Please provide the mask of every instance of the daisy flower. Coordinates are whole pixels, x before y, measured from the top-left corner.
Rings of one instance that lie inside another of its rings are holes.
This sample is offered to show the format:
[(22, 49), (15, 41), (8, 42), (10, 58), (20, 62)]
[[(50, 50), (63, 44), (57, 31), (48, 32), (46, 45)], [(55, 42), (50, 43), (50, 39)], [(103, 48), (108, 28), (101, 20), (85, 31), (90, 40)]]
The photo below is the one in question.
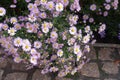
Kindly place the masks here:
[(93, 4), (90, 6), (90, 10), (95, 11), (96, 10), (96, 6), (97, 5)]
[(74, 38), (70, 38), (67, 43), (68, 43), (69, 46), (74, 44), (75, 40)]
[(50, 70), (50, 72), (54, 72), (58, 71), (58, 68), (54, 67), (51, 67)]
[(34, 4), (33, 3), (29, 3), (27, 7), (28, 7), (29, 10), (32, 10), (34, 8)]
[(47, 16), (45, 12), (42, 12), (39, 14), (40, 18), (45, 19)]
[(6, 12), (5, 8), (1, 7), (0, 8), (0, 16), (4, 16), (6, 13)]
[(50, 35), (51, 38), (58, 38), (58, 33), (57, 35), (56, 31), (52, 31)]
[(32, 50), (31, 49), (31, 45), (29, 44), (23, 44), (22, 49), (27, 52), (28, 51)]
[(50, 1), (49, 1), (46, 6), (47, 9), (50, 10), (50, 11), (54, 9), (54, 2)]
[(34, 48), (33, 47), (30, 51), (30, 55), (31, 54), (37, 53), (36, 49)]
[(102, 32), (106, 29), (106, 25), (104, 24), (102, 24), (99, 28), (99, 29), (98, 33)]
[(16, 5), (15, 4), (11, 4), (10, 7), (11, 8), (16, 8)]
[(28, 39), (24, 39), (26, 40), (23, 40), (22, 49), (27, 52), (28, 51), (32, 50), (31, 49), (31, 44)]
[(14, 36), (16, 33), (14, 32), (18, 31), (14, 28), (10, 28), (9, 30), (8, 28), (8, 34), (9, 32), (10, 36)]
[(36, 52), (37, 53), (33, 53), (32, 56), (37, 59), (41, 58), (40, 57), (40, 53)]
[(9, 27), (8, 24), (3, 24), (2, 27), (3, 30), (8, 30)]
[(57, 3), (55, 7), (56, 9), (56, 11), (61, 12), (63, 11), (64, 7), (62, 3)]
[(19, 57), (14, 57), (14, 61), (17, 63), (19, 63), (23, 60)]
[(33, 22), (37, 20), (37, 19), (33, 14), (29, 14), (31, 15), (28, 15), (28, 20), (31, 22)]
[(22, 39), (20, 37), (16, 37), (18, 38), (15, 38), (13, 42), (15, 46), (19, 47), (22, 46)]
[(47, 0), (40, 0), (40, 2), (43, 6), (44, 5), (47, 3)]
[(85, 29), (86, 34), (87, 33), (90, 32), (90, 26), (86, 26)]
[(59, 44), (55, 42), (55, 43), (52, 44), (52, 46), (54, 49), (58, 49), (59, 45)]
[(14, 27), (16, 30), (20, 30), (21, 29), (21, 25), (18, 23), (17, 22), (14, 26)]
[(77, 55), (77, 61), (79, 61), (82, 56), (82, 54), (81, 49)]
[(41, 48), (42, 44), (40, 41), (35, 41), (34, 43), (34, 47), (38, 49)]
[(72, 26), (72, 28), (71, 26), (69, 30), (70, 34), (75, 35), (77, 32), (77, 28), (74, 26)]
[(62, 57), (63, 56), (63, 52), (60, 48), (57, 52), (57, 56)]
[(49, 32), (49, 28), (42, 28), (42, 30), (44, 33), (48, 33)]
[(37, 59), (35, 57), (31, 56), (30, 59), (30, 63), (34, 64), (32, 65), (37, 65)]
[(17, 23), (18, 21), (16, 17), (11, 17), (10, 22), (13, 24)]
[(69, 0), (61, 0), (61, 3), (65, 6), (67, 6), (69, 4)]
[(75, 44), (74, 47), (74, 54), (78, 54), (80, 51), (80, 46)]
[(90, 35), (88, 33), (87, 35), (83, 37), (83, 41), (81, 42), (85, 43), (88, 43), (90, 40)]

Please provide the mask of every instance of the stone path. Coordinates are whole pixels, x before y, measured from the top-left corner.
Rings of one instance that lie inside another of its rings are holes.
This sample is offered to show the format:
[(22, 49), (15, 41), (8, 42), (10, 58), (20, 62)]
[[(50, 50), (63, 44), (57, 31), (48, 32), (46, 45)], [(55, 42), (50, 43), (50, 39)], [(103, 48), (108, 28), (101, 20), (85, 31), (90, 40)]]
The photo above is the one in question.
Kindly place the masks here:
[[(90, 62), (83, 66), (83, 68), (79, 73), (78, 75), (74, 76), (71, 78), (58, 78), (57, 76), (56, 80), (115, 80), (120, 80), (120, 66), (119, 64), (115, 64), (113, 61), (116, 59), (120, 59), (120, 48), (109, 48), (97, 47), (93, 47), (91, 53), (89, 55), (91, 58)], [(23, 64), (18, 64), (14, 63), (11, 59), (5, 59), (4, 61), (0, 61), (0, 80), (55, 80), (55, 79), (52, 78), (49, 74), (45, 75), (43, 75), (41, 74), (39, 69), (35, 68), (30, 70), (26, 70), (25, 65)], [(2, 50), (0, 53), (3, 53)]]

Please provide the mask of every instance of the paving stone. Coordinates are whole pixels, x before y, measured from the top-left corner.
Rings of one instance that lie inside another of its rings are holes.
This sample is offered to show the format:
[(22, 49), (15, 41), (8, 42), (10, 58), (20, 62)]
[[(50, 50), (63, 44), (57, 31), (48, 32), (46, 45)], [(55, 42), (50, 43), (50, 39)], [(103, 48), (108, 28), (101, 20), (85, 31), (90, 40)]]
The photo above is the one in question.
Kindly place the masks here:
[(49, 75), (45, 74), (46, 75), (41, 74), (41, 71), (40, 70), (36, 70), (34, 74), (33, 75), (32, 80), (51, 80), (51, 77)]
[[(56, 80), (72, 80), (74, 79), (67, 78), (63, 78), (57, 77)], [(82, 79), (77, 79), (80, 80)]]
[(4, 71), (0, 69), (0, 80), (2, 80), (2, 76), (4, 72)]
[(119, 80), (117, 79), (107, 78), (109, 79), (103, 79), (106, 80)]
[(100, 76), (97, 64), (95, 63), (88, 63), (84, 65), (81, 70), (81, 74), (85, 76), (97, 78)]
[(27, 71), (26, 65), (23, 63), (17, 63), (13, 62), (12, 65), (12, 70), (18, 70), (23, 71)]
[(119, 66), (112, 62), (107, 62), (105, 63), (104, 64), (102, 68), (106, 73), (111, 74), (117, 74), (119, 70), (118, 67)]
[(5, 68), (7, 65), (7, 59), (4, 59), (0, 58), (0, 68)]
[(99, 52), (99, 59), (104, 60), (111, 60), (112, 61), (111, 55), (114, 50), (115, 49), (107, 48), (101, 48)]
[(91, 58), (89, 59), (97, 59), (96, 54), (95, 48), (93, 47), (91, 47), (91, 49), (90, 54), (89, 52), (87, 56)]
[(27, 78), (27, 73), (11, 73), (7, 75), (4, 80), (26, 80)]

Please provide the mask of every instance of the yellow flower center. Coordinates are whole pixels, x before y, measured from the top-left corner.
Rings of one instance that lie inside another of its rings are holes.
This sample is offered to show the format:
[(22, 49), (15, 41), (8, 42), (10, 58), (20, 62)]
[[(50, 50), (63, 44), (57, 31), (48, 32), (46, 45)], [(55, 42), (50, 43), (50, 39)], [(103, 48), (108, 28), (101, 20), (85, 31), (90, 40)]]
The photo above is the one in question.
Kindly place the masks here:
[(26, 45), (25, 48), (28, 49), (29, 47), (30, 46)]
[(17, 44), (20, 44), (20, 40), (17, 40)]
[(46, 2), (48, 1), (46, 0), (41, 0), (41, 2), (45, 3)]
[(53, 8), (53, 5), (51, 4), (49, 4), (49, 8)]
[(0, 10), (0, 13), (3, 13), (3, 10)]

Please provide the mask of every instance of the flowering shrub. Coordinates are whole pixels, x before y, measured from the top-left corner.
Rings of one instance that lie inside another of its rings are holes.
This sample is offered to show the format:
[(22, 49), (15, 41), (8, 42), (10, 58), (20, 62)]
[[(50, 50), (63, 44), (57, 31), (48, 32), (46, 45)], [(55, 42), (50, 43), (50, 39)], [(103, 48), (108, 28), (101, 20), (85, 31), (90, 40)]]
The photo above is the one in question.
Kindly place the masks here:
[(74, 75), (78, 70), (82, 68), (83, 64), (85, 64), (88, 60), (86, 56), (87, 54), (90, 50), (89, 43), (93, 43), (95, 42), (94, 38), (93, 31), (98, 31), (98, 33), (102, 36), (100, 37), (104, 37), (106, 26), (105, 21), (102, 21), (102, 19), (109, 15), (109, 11), (112, 10), (117, 10), (118, 4), (118, 0), (104, 0), (98, 1), (90, 0), (92, 1), (86, 0), (34, 0), (15, 0), (11, 1), (7, 0), (8, 6), (4, 6), (4, 1), (0, 1), (0, 22), (1, 20), (0, 27), (1, 34), (0, 43), (1, 45), (4, 49), (6, 51), (5, 56), (12, 56), (15, 62), (18, 63), (22, 62), (28, 64), (30, 69), (34, 66), (42, 67), (42, 71), (40, 71), (44, 74), (50, 72), (58, 72), (58, 76), (61, 77), (68, 75), (66, 74), (70, 74)]

